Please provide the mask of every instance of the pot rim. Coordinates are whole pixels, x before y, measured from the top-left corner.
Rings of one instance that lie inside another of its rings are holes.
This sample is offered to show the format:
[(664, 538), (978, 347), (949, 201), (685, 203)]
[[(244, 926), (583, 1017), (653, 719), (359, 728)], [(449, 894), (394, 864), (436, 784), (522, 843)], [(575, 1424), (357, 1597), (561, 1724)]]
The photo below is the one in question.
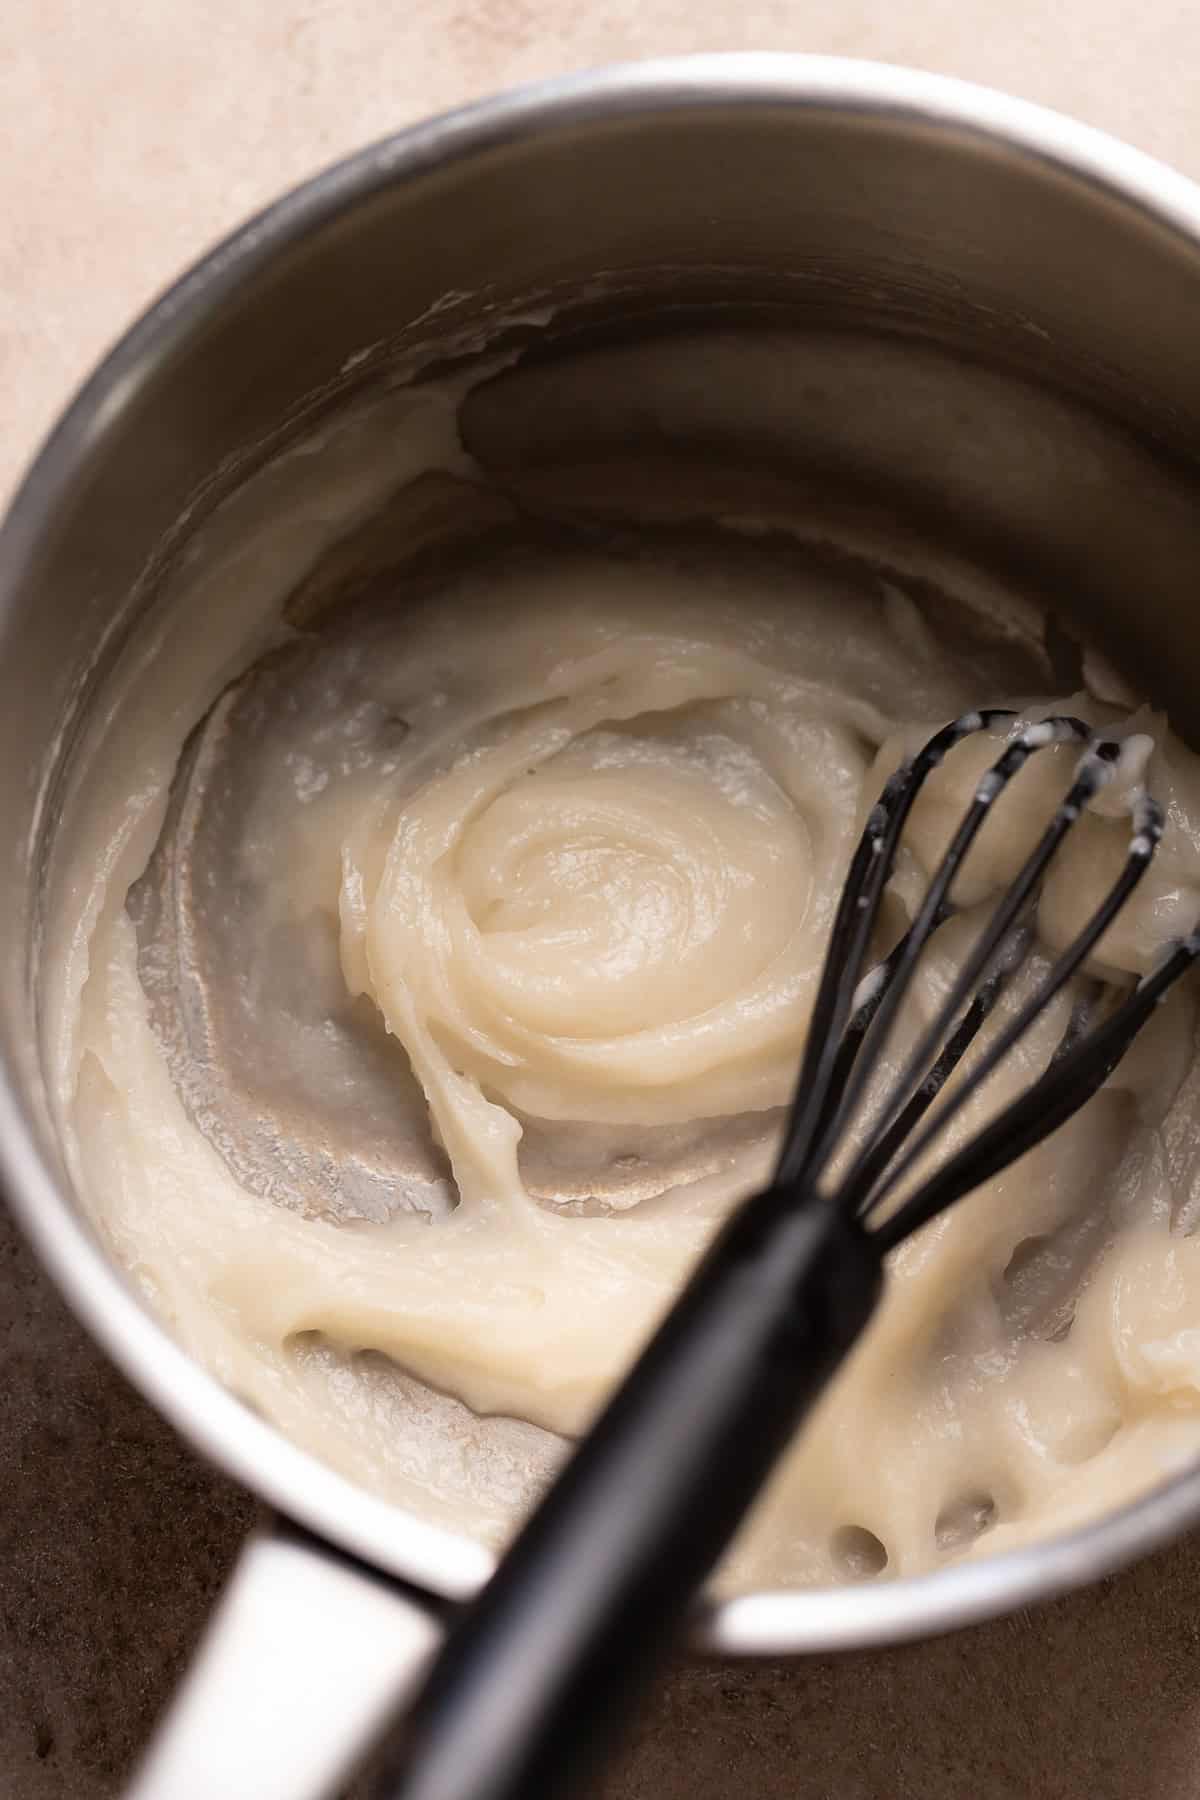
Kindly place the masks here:
[[(353, 153), (281, 197), (217, 244), (150, 305), (85, 382), (46, 439), (15, 493), (0, 535), (0, 610), (18, 589), (60, 502), (118, 414), (211, 313), (283, 250), (374, 193), (515, 139), (533, 140), (570, 125), (671, 111), (789, 106), (916, 119), (951, 138), (992, 142), (1107, 195), (1183, 237), (1200, 256), (1200, 187), (1156, 160), (1093, 128), (987, 88), (908, 69), (848, 59), (762, 52), (681, 57), (614, 66), (525, 86), (419, 123)], [(367, 1493), (282, 1436), (190, 1358), (138, 1299), (60, 1185), (41, 1150), (13, 1068), (0, 1065), (0, 1178), (16, 1217), (77, 1315), (129, 1379), (196, 1449), (283, 1512), (341, 1548), (434, 1595), (461, 1601), (477, 1590), (494, 1566), (494, 1556), (477, 1544)], [(766, 1655), (864, 1648), (960, 1627), (1087, 1583), (1170, 1539), (1200, 1515), (1200, 1458), (1149, 1494), (1085, 1527), (1033, 1545), (922, 1576), (854, 1587), (757, 1593), (698, 1605), (692, 1642), (711, 1652)]]

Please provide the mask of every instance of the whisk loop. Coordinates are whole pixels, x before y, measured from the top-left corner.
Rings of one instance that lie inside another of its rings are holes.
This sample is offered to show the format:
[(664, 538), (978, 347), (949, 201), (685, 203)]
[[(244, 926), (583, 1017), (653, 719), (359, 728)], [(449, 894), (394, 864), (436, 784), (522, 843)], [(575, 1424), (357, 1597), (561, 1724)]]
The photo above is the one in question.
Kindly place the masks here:
[[(1131, 799), (1131, 836), (1121, 871), (1089, 918), (971, 1068), (945, 1091), (1004, 993), (1025, 964), (1037, 938), (1031, 921), (1048, 866), (1093, 798), (1114, 776), (1121, 744), (1068, 714), (1021, 725), (980, 780), (906, 933), (882, 961), (865, 969), (905, 824), (926, 779), (964, 739), (1016, 720), (1010, 709), (967, 712), (938, 732), (886, 784), (857, 846), (832, 931), (792, 1110), (775, 1176), (775, 1186), (824, 1191), (847, 1215), (870, 1220), (927, 1158), (949, 1126), (1083, 966), (1153, 861), (1163, 828), (1161, 809), (1143, 790)], [(1156, 967), (1121, 999), (1094, 982), (1074, 1004), (1063, 1036), (1043, 1073), (872, 1229), (882, 1254), (1067, 1121), (1103, 1084), (1166, 991), (1200, 955), (1199, 929), (1166, 952)], [(1030, 758), (1053, 745), (1073, 742), (1083, 747), (1071, 784), (959, 968), (930, 1020), (882, 1094), (847, 1165), (831, 1181), (829, 1167), (861, 1114), (923, 953), (934, 934), (954, 910), (950, 895), (963, 864), (996, 801)]]

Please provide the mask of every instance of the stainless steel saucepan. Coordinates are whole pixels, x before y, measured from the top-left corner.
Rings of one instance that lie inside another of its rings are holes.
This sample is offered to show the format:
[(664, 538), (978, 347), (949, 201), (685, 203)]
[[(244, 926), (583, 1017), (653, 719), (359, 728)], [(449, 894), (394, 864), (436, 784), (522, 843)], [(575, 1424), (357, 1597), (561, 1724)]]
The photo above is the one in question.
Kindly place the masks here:
[[(1142, 155), (1068, 120), (983, 90), (906, 71), (823, 59), (761, 55), (679, 60), (576, 77), (480, 104), (374, 145), (283, 199), (212, 252), (147, 312), (76, 397), (27, 475), (0, 537), (0, 921), (0, 1176), (17, 1215), (68, 1300), (125, 1372), (192, 1442), (286, 1519), (252, 1536), (194, 1667), (134, 1783), (138, 1800), (318, 1800), (417, 1681), (447, 1612), (485, 1581), (492, 1559), (479, 1545), (361, 1491), (279, 1435), (177, 1347), (105, 1254), (72, 1193), (43, 1084), (39, 948), (74, 751), (112, 658), (154, 604), (164, 604), (193, 534), (297, 432), (336, 413), (421, 350), (445, 365), (500, 346), (535, 385), (592, 349), (683, 332), (779, 357), (777, 391), (759, 377), (736, 399), (691, 411), (702, 445), (782, 475), (835, 539), (852, 530), (936, 583), (958, 568), (1052, 609), (1135, 669), (1185, 733), (1200, 731), (1200, 190)], [(919, 1578), (707, 1601), (696, 1609), (695, 1645), (726, 1655), (771, 1655), (881, 1644), (978, 1620), (1094, 1578), (1173, 1535), (1200, 1513), (1200, 1462), (1143, 1500), (1066, 1537)], [(574, 414), (529, 405), (510, 431), (499, 404), (477, 429), (497, 456), (553, 463), (564, 416), (611, 457), (649, 428), (617, 400)]]

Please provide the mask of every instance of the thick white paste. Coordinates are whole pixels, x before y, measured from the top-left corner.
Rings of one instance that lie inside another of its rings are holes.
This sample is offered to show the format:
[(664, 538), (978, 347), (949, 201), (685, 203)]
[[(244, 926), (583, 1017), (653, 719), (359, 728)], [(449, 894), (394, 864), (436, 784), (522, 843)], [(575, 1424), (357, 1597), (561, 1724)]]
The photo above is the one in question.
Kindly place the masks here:
[[(743, 540), (726, 553), (660, 538), (487, 557), (422, 603), (328, 629), (308, 648), (306, 704), (271, 721), (230, 887), (253, 895), (258, 934), (234, 977), (252, 997), (264, 955), (297, 959), (297, 1014), (321, 1055), (322, 1021), (357, 1002), (407, 1053), (458, 1191), (454, 1208), (404, 1193), (389, 1217), (321, 1215), (237, 1178), (220, 1136), (155, 1032), (128, 894), (147, 866), (184, 736), (229, 678), (279, 637), (276, 604), (321, 547), (378, 503), (368, 451), (379, 416), (260, 481), (288, 487), (280, 521), (247, 537), (234, 516), (184, 608), (124, 671), (118, 730), (98, 739), (83, 784), (47, 1003), (48, 1051), (79, 1183), (108, 1243), (183, 1344), (288, 1433), (375, 1491), (497, 1541), (559, 1455), (557, 1434), (578, 1432), (634, 1353), (736, 1195), (762, 1178), (798, 1060), (825, 934), (864, 810), (901, 756), (964, 707), (1016, 700), (1040, 717), (1048, 677), (1034, 645), (1023, 695), (1008, 692), (1012, 657), (958, 651), (900, 582), (794, 563)], [(1176, 993), (1086, 1114), (900, 1252), (880, 1315), (774, 1482), (726, 1572), (739, 1586), (915, 1572), (964, 1552), (997, 1549), (1109, 1508), (1200, 1451), (1200, 1245), (1193, 1239), (1200, 1074), (1193, 1062), (1194, 1001)], [(1059, 705), (1139, 738), (1129, 755), (1169, 813), (1161, 856), (1133, 906), (1101, 947), (1110, 971), (1134, 974), (1200, 912), (1200, 770), (1163, 723), (1082, 693)], [(1064, 746), (1032, 764), (992, 821), (919, 985), (923, 1005), (1070, 775), (1074, 757)], [(1112, 805), (1086, 818), (1046, 890), (1040, 924), (1051, 944), (1074, 928), (1123, 855), (1129, 821)], [(958, 751), (919, 803), (894, 904), (910, 909), (996, 739)], [(428, 391), (421, 459), (467, 475), (447, 403)], [(582, 1144), (560, 1205), (531, 1193), (522, 1130), (564, 1168)], [(684, 1141), (695, 1180), (656, 1194), (653, 1146)], [(580, 1205), (591, 1149), (620, 1175), (604, 1207)], [(1003, 1079), (1013, 1091), (1062, 1029), (1060, 1009)]]

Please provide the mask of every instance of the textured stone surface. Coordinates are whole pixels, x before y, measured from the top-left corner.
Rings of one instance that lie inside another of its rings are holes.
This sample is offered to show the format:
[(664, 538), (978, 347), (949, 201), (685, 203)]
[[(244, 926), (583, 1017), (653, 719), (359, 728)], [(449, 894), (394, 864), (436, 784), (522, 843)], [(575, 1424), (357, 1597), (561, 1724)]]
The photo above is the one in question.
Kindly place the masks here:
[[(995, 84), (1070, 110), (1200, 174), (1200, 11), (1187, 0), (1063, 0), (1053, 9), (1040, 0), (845, 0), (838, 6), (803, 0), (613, 0), (605, 7), (571, 8), (562, 0), (432, 0), (408, 9), (373, 0), (10, 0), (0, 11), (0, 491), (11, 482), (73, 383), (142, 303), (221, 230), (294, 179), (374, 135), (496, 85), (621, 57), (724, 47), (804, 49), (904, 61)], [(1200, 1793), (1200, 1541), (1194, 1539), (1075, 1599), (943, 1641), (885, 1654), (778, 1666), (683, 1666), (664, 1685), (605, 1800), (954, 1800), (971, 1791), (985, 1800), (1187, 1800)], [(0, 1793), (8, 1800), (107, 1800), (175, 1679), (254, 1510), (246, 1497), (198, 1463), (102, 1360), (0, 1220)]]

